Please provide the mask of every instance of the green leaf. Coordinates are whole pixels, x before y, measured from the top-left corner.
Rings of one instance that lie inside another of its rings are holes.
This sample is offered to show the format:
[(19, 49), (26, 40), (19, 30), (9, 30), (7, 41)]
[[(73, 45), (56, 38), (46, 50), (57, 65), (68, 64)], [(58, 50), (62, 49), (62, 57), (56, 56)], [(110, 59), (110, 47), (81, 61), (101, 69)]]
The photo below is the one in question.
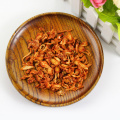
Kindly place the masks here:
[(116, 11), (119, 9), (113, 4), (113, 0), (107, 0), (107, 2), (103, 5), (103, 9), (104, 11), (103, 12), (99, 12), (99, 10), (97, 9), (95, 9), (98, 14), (100, 19), (104, 22), (108, 22), (112, 23), (112, 25), (116, 26), (117, 24), (119, 38), (120, 40), (120, 17), (116, 15)]
[(112, 23), (113, 25), (117, 23), (120, 23), (120, 16), (119, 18), (116, 14), (116, 10), (118, 10), (118, 8), (113, 4), (113, 0), (107, 0), (105, 4), (103, 6), (103, 12), (99, 12), (99, 10), (97, 9), (95, 9), (99, 16), (99, 17), (102, 21), (107, 22), (105, 21)]
[(118, 31), (119, 41), (120, 39), (120, 23), (117, 23)]
[(83, 2), (85, 7), (88, 8), (93, 5), (91, 4), (90, 0), (82, 0), (82, 2)]
[(113, 0), (107, 0), (105, 4), (103, 5), (103, 9), (104, 9), (103, 13), (111, 16), (116, 16), (116, 11), (118, 8), (113, 4)]
[[(120, 40), (120, 18), (117, 14), (116, 11), (119, 9), (113, 4), (113, 0), (107, 0), (105, 4), (103, 6), (103, 12), (100, 12), (96, 7), (95, 9), (98, 14), (100, 19), (104, 22), (109, 22), (113, 24), (115, 27), (117, 24), (119, 38)], [(90, 1), (91, 0), (82, 0), (82, 2), (83, 2), (85, 7), (88, 8), (91, 6), (93, 6)]]
[(103, 12), (99, 12), (99, 10), (97, 9), (95, 9), (98, 14), (100, 19), (104, 22), (107, 22), (105, 21), (112, 23), (113, 25), (117, 23), (120, 23), (120, 17), (116, 16), (113, 16), (109, 14)]

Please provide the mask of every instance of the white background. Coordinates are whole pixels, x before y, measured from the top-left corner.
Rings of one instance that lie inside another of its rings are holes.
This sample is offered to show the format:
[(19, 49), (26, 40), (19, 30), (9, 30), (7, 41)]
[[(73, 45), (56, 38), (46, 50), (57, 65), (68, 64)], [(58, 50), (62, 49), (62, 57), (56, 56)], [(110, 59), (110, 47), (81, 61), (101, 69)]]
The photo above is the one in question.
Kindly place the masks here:
[(48, 120), (46, 119), (57, 120), (63, 119), (70, 120), (76, 119), (83, 120), (97, 120), (107, 120), (105, 119), (114, 120), (120, 120), (120, 58), (114, 50), (114, 48), (112, 45), (108, 45), (103, 41), (101, 40), (104, 52), (104, 67), (103, 72), (99, 81), (95, 88), (92, 91), (89, 95), (80, 101), (71, 105), (65, 107), (53, 108), (41, 106), (31, 102), (20, 95), (11, 83), (6, 71), (5, 58), (6, 48), (9, 40), (11, 36), (18, 26), (31, 17), (46, 12), (66, 12), (72, 14), (71, 11), (70, 3), (66, 1), (67, 2), (63, 2), (63, 0), (0, 0), (0, 120), (20, 120), (24, 119), (33, 120), (41, 120), (39, 119)]

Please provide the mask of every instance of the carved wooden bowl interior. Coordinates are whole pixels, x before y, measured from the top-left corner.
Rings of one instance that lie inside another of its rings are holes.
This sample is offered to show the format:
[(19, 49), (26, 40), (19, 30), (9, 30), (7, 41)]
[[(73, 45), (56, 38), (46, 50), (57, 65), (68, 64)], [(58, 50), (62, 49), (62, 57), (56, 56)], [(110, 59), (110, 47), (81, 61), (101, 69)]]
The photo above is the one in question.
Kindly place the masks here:
[[(45, 13), (31, 18), (21, 25), (15, 32), (12, 36), (9, 42), (6, 53), (6, 64), (8, 73), (11, 81), (14, 86), (19, 92), (21, 94), (26, 98), (35, 103), (46, 106), (63, 106), (71, 104), (78, 101), (87, 95), (94, 87), (98, 81), (100, 77), (103, 67), (104, 58), (103, 57), (103, 52), (101, 44), (97, 36), (94, 31), (90, 28), (90, 26), (80, 19), (74, 16), (64, 13)], [(37, 89), (34, 84), (29, 84), (24, 80), (19, 79), (24, 75), (24, 72), (20, 70), (22, 66), (22, 58), (29, 52), (27, 48), (27, 43), (26, 41), (31, 38), (35, 38), (36, 35), (39, 31), (38, 27), (42, 27), (47, 31), (51, 30), (53, 28), (58, 31), (73, 29), (72, 34), (72, 35), (77, 37), (79, 41), (88, 41), (90, 45), (86, 48), (91, 52), (92, 56), (88, 57), (88, 61), (92, 62), (92, 65), (89, 69), (88, 75), (86, 80), (83, 82), (84, 88), (81, 89), (76, 91), (69, 91), (63, 96), (59, 96), (55, 93), (49, 90)]]

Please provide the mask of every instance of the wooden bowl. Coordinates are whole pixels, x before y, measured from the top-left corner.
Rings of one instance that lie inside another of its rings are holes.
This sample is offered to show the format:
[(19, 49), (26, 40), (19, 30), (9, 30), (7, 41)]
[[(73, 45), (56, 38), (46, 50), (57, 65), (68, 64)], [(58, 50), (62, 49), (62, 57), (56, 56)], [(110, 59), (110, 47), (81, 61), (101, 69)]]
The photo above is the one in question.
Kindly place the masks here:
[[(15, 31), (10, 40), (7, 48), (6, 55), (6, 65), (9, 77), (10, 77), (11, 81), (14, 86), (19, 92), (21, 94), (26, 98), (31, 101), (38, 104), (46, 106), (63, 106), (71, 104), (76, 102), (85, 97), (94, 87), (98, 81), (100, 77), (103, 68), (103, 64), (104, 60), (102, 47), (100, 42), (97, 36), (90, 26), (80, 19), (74, 16), (64, 13), (46, 13), (31, 18), (25, 22)], [(77, 37), (81, 41), (87, 41), (91, 44), (90, 45), (87, 49), (89, 49), (92, 54), (92, 56), (88, 58), (91, 63), (92, 61), (92, 65), (89, 69), (89, 72), (87, 78), (83, 83), (84, 87), (85, 88), (75, 91), (69, 91), (63, 96), (59, 96), (55, 93), (49, 90), (37, 89), (34, 84), (29, 84), (24, 80), (19, 79), (24, 75), (24, 72), (20, 70), (22, 66), (22, 57), (28, 53), (29, 52), (27, 48), (27, 43), (26, 41), (31, 38), (35, 38), (35, 37), (39, 30), (38, 29), (39, 27), (43, 27), (47, 31), (52, 29), (53, 28), (58, 31), (73, 29), (72, 34), (72, 35)]]

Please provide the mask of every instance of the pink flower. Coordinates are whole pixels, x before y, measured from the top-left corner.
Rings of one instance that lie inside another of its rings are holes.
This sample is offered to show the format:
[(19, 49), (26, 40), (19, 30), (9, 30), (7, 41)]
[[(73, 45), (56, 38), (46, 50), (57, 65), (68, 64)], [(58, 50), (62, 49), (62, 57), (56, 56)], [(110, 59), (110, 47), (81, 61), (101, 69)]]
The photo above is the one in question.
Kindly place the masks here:
[(104, 5), (106, 1), (107, 0), (90, 0), (90, 1), (95, 8), (97, 8)]

